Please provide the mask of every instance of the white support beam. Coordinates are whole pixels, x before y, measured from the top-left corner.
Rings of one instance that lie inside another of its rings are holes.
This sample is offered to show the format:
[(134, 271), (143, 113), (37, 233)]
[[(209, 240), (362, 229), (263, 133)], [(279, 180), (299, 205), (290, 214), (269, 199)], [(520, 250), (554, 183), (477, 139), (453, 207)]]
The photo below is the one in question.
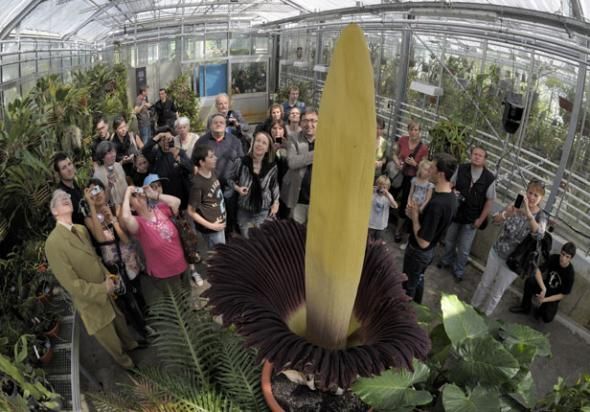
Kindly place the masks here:
[(47, 0), (31, 0), (15, 17), (4, 26), (0, 32), (0, 40), (6, 39), (17, 26), (32, 12), (42, 3)]

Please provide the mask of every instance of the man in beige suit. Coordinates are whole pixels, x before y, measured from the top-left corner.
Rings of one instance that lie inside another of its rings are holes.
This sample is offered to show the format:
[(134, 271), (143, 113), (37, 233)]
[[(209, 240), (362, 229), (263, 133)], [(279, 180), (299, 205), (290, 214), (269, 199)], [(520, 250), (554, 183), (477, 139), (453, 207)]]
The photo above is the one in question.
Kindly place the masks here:
[(91, 242), (88, 231), (84, 226), (72, 223), (73, 206), (69, 195), (62, 190), (58, 189), (53, 194), (50, 205), (51, 211), (57, 222), (55, 227), (46, 240), (45, 251), (51, 269), (58, 280), (71, 296), (75, 307), (79, 313), (89, 335), (94, 336), (102, 346), (106, 349), (116, 362), (124, 368), (129, 369), (134, 367), (133, 359), (123, 351), (136, 349), (139, 345), (130, 334), (123, 316), (117, 309), (112, 297), (116, 286), (96, 254)]

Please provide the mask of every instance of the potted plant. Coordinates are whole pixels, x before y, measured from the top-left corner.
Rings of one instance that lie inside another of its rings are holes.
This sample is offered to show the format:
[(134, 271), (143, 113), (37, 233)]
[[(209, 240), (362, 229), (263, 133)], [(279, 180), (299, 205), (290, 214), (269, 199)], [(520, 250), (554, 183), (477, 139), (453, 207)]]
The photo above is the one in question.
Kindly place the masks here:
[[(211, 286), (206, 292), (213, 314), (223, 316), (224, 325), (234, 325), (238, 334), (244, 336), (246, 344), (258, 348), (258, 359), (272, 363), (275, 371), (289, 370), (289, 374), (324, 392), (345, 392), (358, 376), (377, 375), (391, 366), (411, 368), (414, 358), (425, 358), (431, 345), (426, 332), (418, 326), (415, 314), (402, 287), (405, 277), (396, 271), (393, 258), (383, 243), (366, 243), (374, 171), (375, 99), (371, 64), (367, 46), (361, 28), (349, 24), (343, 31), (334, 51), (322, 99), (314, 157), (311, 203), (307, 228), (292, 221), (271, 222), (251, 232), (250, 240), (238, 239), (228, 245), (219, 245), (210, 260), (209, 279)], [(341, 118), (352, 119), (343, 125)], [(361, 136), (366, 138), (366, 143), (359, 143)], [(338, 156), (334, 156), (334, 147), (338, 147)]]

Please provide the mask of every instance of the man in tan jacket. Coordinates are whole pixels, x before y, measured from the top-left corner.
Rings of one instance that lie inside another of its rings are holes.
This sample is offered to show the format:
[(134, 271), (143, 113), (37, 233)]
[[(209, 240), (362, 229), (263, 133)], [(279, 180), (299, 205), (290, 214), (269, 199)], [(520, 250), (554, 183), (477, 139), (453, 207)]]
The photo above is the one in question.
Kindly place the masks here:
[(49, 265), (60, 283), (71, 296), (75, 307), (79, 313), (89, 335), (94, 336), (120, 366), (127, 369), (134, 368), (133, 360), (124, 351), (132, 350), (138, 347), (138, 343), (130, 334), (123, 316), (116, 307), (112, 297), (115, 290), (115, 284), (93, 248), (88, 231), (84, 226), (72, 223), (73, 206), (69, 195), (62, 190), (58, 189), (53, 194), (50, 205), (51, 212), (56, 220), (56, 225), (45, 242), (45, 250)]

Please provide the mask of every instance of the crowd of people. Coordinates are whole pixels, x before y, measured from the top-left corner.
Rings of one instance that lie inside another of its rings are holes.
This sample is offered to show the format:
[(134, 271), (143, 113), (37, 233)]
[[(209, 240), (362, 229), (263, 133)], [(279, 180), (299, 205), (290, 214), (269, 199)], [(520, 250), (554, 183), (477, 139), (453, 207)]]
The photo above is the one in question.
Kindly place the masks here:
[[(304, 225), (307, 221), (319, 111), (299, 101), (299, 90), (292, 86), (287, 102), (270, 106), (267, 119), (250, 134), (250, 128), (238, 110), (232, 109), (229, 96), (222, 94), (215, 98), (216, 113), (208, 119), (206, 132), (200, 136), (191, 131), (189, 118), (178, 116), (174, 102), (160, 89), (160, 100), (152, 106), (147, 100), (147, 89), (141, 89), (133, 111), (138, 118), (139, 135), (129, 131), (125, 117), (114, 118), (111, 132), (106, 118), (97, 118), (92, 146), (93, 178), (82, 188), (76, 184), (76, 169), (67, 154), (56, 153), (53, 165), (60, 181), (49, 206), (57, 223), (46, 243), (47, 258), (57, 279), (71, 295), (86, 327), (123, 368), (134, 367), (126, 351), (139, 347), (152, 332), (144, 321), (145, 310), (170, 287), (190, 287), (191, 280), (202, 287), (204, 278), (195, 270), (200, 256), (194, 252), (198, 232), (210, 249), (237, 236), (248, 238), (249, 231), (269, 219), (290, 218)], [(495, 177), (486, 167), (486, 151), (480, 146), (471, 147), (470, 162), (459, 165), (451, 155), (440, 153), (428, 159), (428, 145), (422, 141), (420, 124), (412, 120), (408, 125), (408, 134), (393, 142), (384, 138), (384, 120), (377, 118), (375, 181), (368, 232), (370, 241), (381, 241), (389, 226), (394, 228), (394, 239), (404, 251), (403, 271), (408, 278), (404, 285), (408, 296), (421, 303), (427, 267), (433, 262), (437, 244), (445, 244), (439, 267), (449, 268), (456, 280), (461, 282), (476, 231), (485, 227), (496, 196)], [(490, 316), (507, 288), (519, 276), (506, 265), (507, 256), (530, 234), (537, 240), (544, 236), (547, 219), (540, 205), (546, 190), (540, 181), (530, 181), (521, 205), (510, 204), (492, 218), (503, 229), (489, 254), (486, 269), (472, 299), (473, 306)], [(533, 299), (543, 320), (553, 320), (558, 302), (570, 292), (575, 274), (571, 263), (576, 247), (568, 242), (559, 256), (551, 256), (525, 284), (523, 303), (512, 310), (518, 313), (529, 312)], [(134, 340), (126, 325), (131, 325), (140, 339)], [(149, 123), (153, 112), (157, 117), (155, 128)]]

